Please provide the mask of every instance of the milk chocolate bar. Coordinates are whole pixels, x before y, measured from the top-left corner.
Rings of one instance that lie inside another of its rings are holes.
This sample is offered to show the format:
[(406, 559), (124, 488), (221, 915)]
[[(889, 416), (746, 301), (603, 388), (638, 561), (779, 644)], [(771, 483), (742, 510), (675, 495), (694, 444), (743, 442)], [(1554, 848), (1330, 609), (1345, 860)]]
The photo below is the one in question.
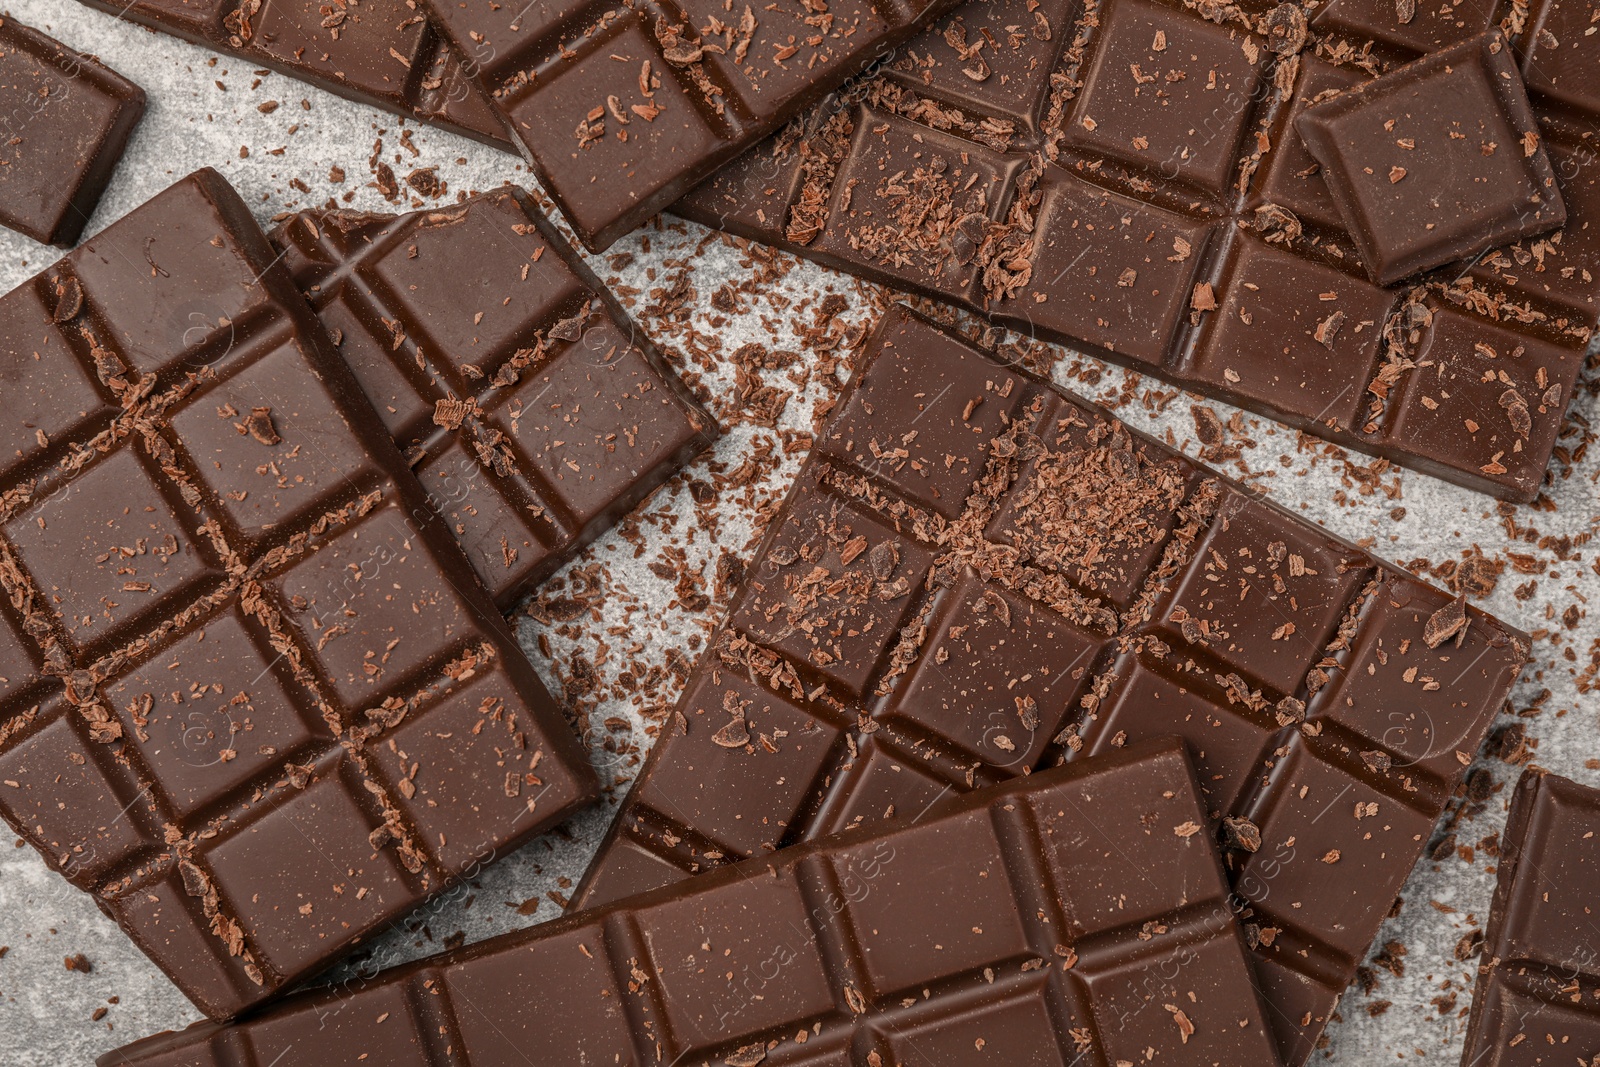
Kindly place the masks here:
[(1591, 1062), (1600, 1052), (1600, 963), (1597, 959), (1595, 925), (1600, 899), (1600, 791), (1538, 768), (1529, 768), (1516, 786), (1507, 827), (1502, 837), (1496, 889), (1481, 952), (1481, 965), (1462, 1062), (1463, 1067), (1534, 1067), (1546, 1064)]
[(9, 17), (0, 18), (0, 174), (0, 223), (40, 242), (73, 247), (95, 209), (145, 108), (144, 89), (106, 66)]
[[(966, 307), (1038, 340), (1069, 344), (1322, 437), (1505, 499), (1528, 502), (1540, 492), (1600, 307), (1600, 173), (1591, 165), (1600, 101), (1591, 73), (1600, 59), (1600, 36), (1587, 34), (1588, 6), (1568, 0), (1536, 0), (1515, 46), (1539, 130), (1520, 128), (1511, 144), (1494, 132), (1493, 94), (1451, 94), (1461, 129), (1485, 162), (1508, 168), (1546, 155), (1558, 188), (1535, 212), (1562, 202), (1567, 223), (1391, 287), (1378, 286), (1295, 122), (1314, 105), (1421, 56), (1434, 55), (1491, 29), (1496, 4), (1430, 6), (1387, 0), (1341, 0), (1307, 12), (1298, 4), (1240, 6), (1218, 0), (1003, 0), (969, 4), (901, 50), (876, 77), (859, 81), (713, 177), (672, 209), (683, 216), (880, 282)], [(1427, 194), (1426, 166), (1416, 161), (1394, 189)]]
[(712, 0), (657, 6), (602, 0), (518, 4), (489, 0), (434, 0), (428, 4), (439, 28), (457, 48), (543, 184), (585, 245), (599, 252), (682, 196), (711, 174), (954, 6), (955, 0), (776, 0), (760, 4)]
[(522, 190), (508, 187), (451, 206), (397, 216), (309, 210), (288, 218), (272, 235), (293, 277), (317, 310), (341, 353), (497, 603), (506, 610), (710, 444), (717, 424), (694, 400), (648, 339)]
[(250, 1067), (307, 1062), (343, 1067), (488, 1067), (511, 1063), (768, 1067), (874, 1067), (1003, 1063), (1043, 1067), (1156, 1063), (1182, 1067), (1278, 1063), (1215, 852), (1203, 830), (1199, 792), (1181, 745), (1169, 738), (951, 801), (919, 817), (865, 826), (609, 906), (499, 937), (381, 974), (358, 987), (311, 992), (229, 1027), (203, 1024), (101, 1056), (100, 1067)]
[(463, 59), (435, 32), (414, 0), (333, 0), (80, 0), (86, 5), (257, 65), (262, 65), (345, 98), (440, 127), (513, 152), (503, 124), (474, 85)]
[(881, 817), (914, 814), (940, 798), (1161, 735), (1178, 734), (1191, 745), (1211, 826), (1219, 835), (1284, 1062), (1304, 1062), (1528, 655), (1525, 637), (1051, 386), (899, 307), (890, 312), (751, 562), (724, 629), (712, 639), (574, 900), (585, 908)]
[(0, 380), (6, 381), (0, 452), (0, 815), (71, 883), (89, 894), (206, 1014), (222, 1019), (298, 981), (436, 892), (594, 799), (599, 786), (569, 727), (243, 202), (218, 173), (203, 169), (178, 183), (0, 301)]

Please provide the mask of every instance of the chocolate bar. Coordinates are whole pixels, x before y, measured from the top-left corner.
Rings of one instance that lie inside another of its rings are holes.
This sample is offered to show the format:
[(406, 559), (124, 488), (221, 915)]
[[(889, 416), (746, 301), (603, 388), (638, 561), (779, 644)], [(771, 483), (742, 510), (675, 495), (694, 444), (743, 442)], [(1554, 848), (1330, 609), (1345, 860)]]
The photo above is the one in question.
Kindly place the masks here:
[(1373, 282), (1389, 286), (1417, 273), (1468, 259), (1491, 247), (1554, 230), (1566, 217), (1556, 180), (1511, 49), (1504, 36), (1497, 30), (1422, 58), (1307, 107), (1296, 119), (1296, 132), (1314, 159)]
[(272, 234), (294, 279), (316, 308), (337, 346), (497, 603), (506, 610), (706, 447), (716, 434), (716, 423), (693, 399), (656, 349), (523, 191), (508, 187), (447, 207), (398, 216), (309, 211), (291, 217)]
[(0, 18), (0, 126), (0, 223), (42, 243), (73, 247), (93, 213), (145, 108), (144, 90), (90, 56), (83, 55), (9, 17)]
[(71, 883), (89, 894), (207, 1015), (222, 1019), (293, 984), (434, 893), (596, 798), (597, 781), (570, 729), (240, 198), (217, 172), (203, 169), (178, 183), (0, 301), (6, 390), (0, 470), (0, 814)]
[[(1516, 45), (1541, 136), (1568, 219), (1562, 230), (1514, 242), (1399, 287), (1378, 287), (1296, 125), (1297, 118), (1328, 95), (1486, 32), (1494, 5), (1428, 7), (1405, 0), (1342, 0), (1307, 13), (1295, 3), (1241, 7), (1218, 0), (1108, 0), (1081, 6), (1064, 0), (1001, 0), (970, 4), (905, 47), (876, 77), (860, 80), (709, 180), (672, 209), (680, 215), (882, 283), (968, 308), (1034, 339), (1068, 344), (1353, 448), (1510, 500), (1529, 502), (1539, 493), (1600, 308), (1600, 174), (1589, 164), (1600, 105), (1590, 74), (1600, 57), (1600, 36), (1587, 35), (1586, 5), (1537, 0)], [(1474, 129), (1493, 120), (1464, 95), (1449, 102)], [(1526, 138), (1495, 147), (1498, 164), (1526, 163)]]
[(262, 65), (345, 98), (434, 125), (507, 151), (514, 151), (501, 120), (473, 84), (466, 64), (436, 33), (414, 0), (362, 0), (361, 4), (318, 0), (79, 0), (86, 5), (256, 65)]
[(752, 1065), (1077, 1064), (1274, 1065), (1277, 1061), (1214, 850), (1200, 827), (1199, 792), (1181, 745), (1169, 738), (955, 800), (913, 818), (859, 828), (600, 909), (503, 936), (381, 974), (358, 989), (309, 992), (232, 1028), (203, 1024), (101, 1056), (100, 1067), (264, 1065), (314, 1051), (319, 1064), (484, 1067), (510, 1063)]
[(677, 200), (712, 173), (954, 6), (955, 0), (850, 0), (826, 5), (813, 0), (781, 0), (757, 5), (705, 0), (669, 7), (642, 7), (629, 3), (502, 4), (499, 0), (436, 0), (429, 4), (438, 26), (462, 55), (541, 181), (584, 244), (599, 252)]
[(887, 316), (750, 564), (724, 629), (711, 640), (573, 901), (585, 908), (883, 816), (913, 814), (939, 798), (1169, 733), (1190, 743), (1208, 812), (1228, 849), (1228, 867), (1285, 1064), (1304, 1062), (1527, 656), (1525, 637), (1066, 394), (897, 306)]
[(1463, 1067), (1534, 1067), (1545, 1064), (1584, 1064), (1600, 1054), (1600, 967), (1597, 963), (1595, 929), (1600, 855), (1600, 791), (1535, 767), (1528, 769), (1517, 785), (1501, 847), (1496, 884), (1462, 1062)]

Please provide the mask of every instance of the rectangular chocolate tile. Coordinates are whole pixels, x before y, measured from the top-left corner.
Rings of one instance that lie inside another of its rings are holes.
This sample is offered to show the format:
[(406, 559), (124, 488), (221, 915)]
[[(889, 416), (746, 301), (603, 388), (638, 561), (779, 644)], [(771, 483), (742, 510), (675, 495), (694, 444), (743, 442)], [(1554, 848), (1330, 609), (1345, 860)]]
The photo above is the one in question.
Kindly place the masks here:
[(327, 3), (320, 0), (78, 0), (88, 6), (309, 83), (342, 97), (444, 128), (509, 152), (513, 150), (502, 122), (472, 82), (468, 64), (440, 38), (414, 0), (364, 0), (360, 3)]
[[(1339, 443), (1505, 499), (1528, 502), (1539, 493), (1600, 309), (1600, 195), (1592, 159), (1600, 105), (1580, 73), (1600, 59), (1600, 37), (1585, 34), (1587, 7), (1550, 0), (1513, 39), (1541, 136), (1496, 148), (1488, 162), (1509, 167), (1547, 155), (1568, 221), (1400, 285), (1377, 286), (1296, 126), (1314, 104), (1423, 56), (1439, 56), (1495, 26), (1495, 5), (1479, 0), (1438, 9), (1368, 0), (1323, 4), (1310, 20), (1297, 4), (1235, 6), (1202, 0), (1001, 0), (968, 4), (906, 45), (871, 77), (861, 78), (722, 170), (672, 208), (679, 215), (888, 285), (959, 305), (1039, 340), (1070, 344)], [(1418, 368), (1436, 367), (1452, 383), (1447, 387)]]
[(942, 797), (1169, 733), (1188, 740), (1211, 821), (1228, 847), (1226, 861), (1285, 1063), (1304, 1062), (1527, 656), (1525, 637), (1071, 397), (899, 307), (889, 313), (756, 554), (726, 624), (692, 674), (574, 901), (583, 908), (889, 815), (914, 815)]
[(1600, 1053), (1600, 963), (1597, 959), (1596, 916), (1600, 909), (1600, 791), (1538, 768), (1529, 768), (1516, 786), (1507, 827), (1502, 836), (1496, 887), (1487, 928), (1462, 1062), (1463, 1067), (1537, 1067), (1544, 1064), (1586, 1064)]
[(0, 155), (0, 223), (42, 243), (73, 247), (94, 211), (142, 114), (146, 100), (143, 89), (90, 56), (83, 55), (7, 16), (0, 20)]
[(1490, 248), (1558, 228), (1565, 220), (1564, 205), (1510, 45), (1498, 30), (1436, 52), (1310, 106), (1296, 120), (1296, 132), (1314, 159), (1374, 282), (1390, 286), (1420, 272), (1471, 259)]
[(239, 197), (216, 172), (204, 169), (178, 183), (0, 301), (0, 380), (7, 382), (0, 474), (0, 815), (73, 885), (89, 893), (204, 1013), (224, 1018), (294, 983), (431, 895), (594, 799), (598, 786), (581, 748), (312, 313)]
[(603, 0), (573, 0), (521, 6), (490, 0), (437, 0), (428, 4), (440, 30), (459, 50), (530, 164), (579, 237), (591, 250), (600, 251), (677, 200), (710, 174), (908, 38), (957, 0), (836, 0), (831, 6), (800, 0), (741, 6), (707, 0), (646, 6)]
[(914, 820), (875, 823), (607, 906), (384, 972), (358, 989), (311, 991), (231, 1027), (203, 1023), (101, 1056), (100, 1067), (265, 1066), (275, 1063), (476, 1067), (514, 1063), (824, 1067), (998, 1063), (1043, 1067), (1099, 1067), (1148, 1062), (1185, 1067), (1278, 1063), (1215, 852), (1201, 829), (1200, 793), (1181, 744), (1169, 738), (952, 800)]
[(523, 191), (508, 187), (454, 205), (397, 216), (308, 210), (286, 220), (272, 235), (291, 274), (319, 313), (339, 349), (498, 604), (506, 610), (704, 449), (717, 433), (716, 422), (693, 399), (653, 345)]

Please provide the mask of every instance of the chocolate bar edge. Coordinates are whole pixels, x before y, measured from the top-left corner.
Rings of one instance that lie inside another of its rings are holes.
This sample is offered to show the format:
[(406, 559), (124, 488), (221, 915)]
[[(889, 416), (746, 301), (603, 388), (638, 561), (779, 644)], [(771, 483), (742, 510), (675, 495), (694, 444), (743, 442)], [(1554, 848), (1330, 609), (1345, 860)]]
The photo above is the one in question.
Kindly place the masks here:
[[(649, 906), (690, 897), (754, 877), (778, 867), (777, 856), (755, 857), (680, 883), (666, 885), (588, 910), (568, 913), (558, 918), (390, 968), (356, 991), (399, 984), (437, 967), (461, 963), (516, 950), (528, 943), (556, 937), (610, 915), (635, 912)], [(1013, 780), (990, 789), (954, 796), (933, 806), (925, 815), (947, 815), (990, 808), (1043, 788), (1061, 786), (1108, 771), (1146, 762), (1176, 760), (1199, 809), (1200, 786), (1186, 746), (1178, 737), (1163, 737), (1137, 743), (1116, 751)], [(200, 1021), (183, 1030), (158, 1033), (100, 1055), (95, 1067), (137, 1067), (160, 1056), (199, 1046), (231, 1029), (249, 1027), (257, 1015), (253, 1012), (232, 1022)], [(782, 867), (791, 868), (817, 852), (895, 837), (902, 831), (910, 831), (917, 821), (897, 818), (862, 824), (782, 850)], [(338, 1002), (341, 988), (325, 989), (308, 989), (277, 1001), (277, 1006)], [(1220, 880), (1227, 885), (1218, 850), (1208, 843), (1206, 850)], [(1237, 928), (1234, 933), (1241, 956), (1249, 957)], [(1259, 1009), (1263, 1008), (1261, 993), (1251, 984)]]

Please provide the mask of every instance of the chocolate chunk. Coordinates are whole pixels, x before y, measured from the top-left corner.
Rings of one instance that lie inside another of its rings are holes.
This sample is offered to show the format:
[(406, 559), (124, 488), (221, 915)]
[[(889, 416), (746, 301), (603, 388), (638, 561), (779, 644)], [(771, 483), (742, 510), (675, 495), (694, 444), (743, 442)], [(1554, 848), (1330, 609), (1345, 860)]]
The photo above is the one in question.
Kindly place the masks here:
[(1432, 54), (1302, 110), (1295, 128), (1317, 162), (1347, 230), (1358, 244), (1368, 275), (1380, 285), (1391, 285), (1416, 273), (1468, 258), (1484, 250), (1559, 227), (1567, 214), (1509, 43), (1498, 30)]
[(593, 252), (602, 250), (682, 196), (726, 163), (910, 37), (957, 0), (915, 0), (894, 6), (862, 0), (786, 0), (738, 7), (718, 0), (694, 0), (672, 9), (643, 8), (627, 2), (531, 8), (488, 0), (442, 0), (431, 5), (438, 26), (462, 54), (474, 57), (471, 71), (574, 231)]
[[(242, 200), (214, 170), (185, 178), (2, 299), (0, 468), (0, 815), (73, 885), (87, 892), (206, 1014), (225, 1018), (319, 970), (351, 945), (594, 798), (598, 785), (558, 706), (545, 690)], [(82, 289), (80, 313), (60, 323), (46, 310), (51, 291)], [(500, 794), (504, 773), (535, 771), (542, 787), (511, 800)], [(106, 351), (126, 373), (109, 381), (96, 372)]]
[(364, 0), (360, 3), (317, 3), (303, 0), (79, 0), (92, 7), (251, 63), (269, 67), (345, 98), (423, 121), (508, 151), (513, 150), (502, 123), (467, 75), (470, 65), (438, 35), (413, 0)]
[(0, 20), (0, 112), (7, 116), (0, 146), (0, 223), (42, 243), (72, 247), (93, 214), (147, 101), (143, 89), (91, 57), (74, 51), (8, 16)]
[(1463, 1063), (1535, 1064), (1553, 1048), (1569, 1050), (1572, 1062), (1584, 1063), (1600, 1051), (1600, 970), (1594, 959), (1595, 886), (1600, 883), (1600, 791), (1538, 768), (1529, 768), (1517, 783), (1497, 865), (1497, 882), (1486, 932), (1462, 937), (1455, 954), (1459, 960), (1482, 954), (1463, 1056)]
[[(689, 679), (678, 710), (691, 729), (660, 737), (574, 902), (593, 906), (717, 864), (707, 853), (742, 858), (883, 816), (886, 810), (913, 816), (943, 796), (1170, 733), (1190, 741), (1208, 811), (1236, 853), (1230, 872), (1248, 922), (1279, 932), (1259, 938), (1257, 957), (1287, 1063), (1305, 1060), (1527, 656), (1525, 638), (1472, 608), (1463, 644), (1425, 645), (1426, 622), (1452, 599), (1042, 381), (997, 361), (900, 306), (886, 316), (753, 562), (724, 629)], [(727, 693), (743, 703), (751, 735), (785, 735), (775, 752), (720, 749), (713, 741)], [(897, 601), (882, 601), (870, 561), (880, 543), (895, 545), (911, 589)], [(844, 546), (868, 545), (846, 563)]]
[(695, 402), (660, 353), (524, 192), (507, 187), (453, 205), (398, 216), (312, 211), (290, 217), (272, 235), (291, 273), (340, 343), (338, 348), (497, 603), (507, 610), (702, 451), (718, 432), (715, 421)]
[(310, 990), (231, 1026), (202, 1023), (180, 1033), (159, 1035), (102, 1056), (100, 1067), (154, 1067), (223, 1062), (231, 1049), (315, 1048), (319, 1062), (421, 1067), (442, 1062), (477, 1067), (534, 1061), (552, 1065), (672, 1063), (686, 1065), (1139, 1063), (1273, 1067), (1279, 1062), (1215, 850), (1204, 834), (1182, 832), (1206, 818), (1182, 745), (1168, 738), (952, 800), (917, 819), (885, 823), (817, 840), (598, 909), (455, 949), (336, 990)]
[[(1491, 28), (1489, 6), (1429, 8), (1397, 26), (1393, 0), (1347, 0), (1315, 7), (1106, 0), (1085, 14), (1066, 0), (972, 1), (916, 39), (874, 77), (858, 79), (673, 205), (679, 215), (885, 284), (962, 307), (1034, 339), (1070, 345), (1337, 442), (1506, 499), (1528, 502), (1540, 491), (1600, 308), (1600, 169), (1590, 165), (1600, 94), (1589, 86), (1600, 59), (1600, 35), (1588, 33), (1588, 8), (1574, 0), (1540, 0), (1528, 20), (1559, 26), (1560, 48), (1538, 45), (1524, 70), (1541, 130), (1536, 143), (1522, 124), (1502, 138), (1467, 132), (1480, 117), (1464, 94), (1448, 101), (1461, 130), (1385, 134), (1374, 195), (1432, 197), (1446, 190), (1424, 158), (1433, 139), (1473, 157), (1449, 176), (1464, 183), (1487, 167), (1554, 175), (1557, 185), (1499, 235), (1455, 224), (1453, 194), (1433, 235), (1469, 258), (1398, 286), (1374, 285), (1319, 166), (1295, 127), (1297, 118), (1379, 73), (1478, 37)], [(1468, 209), (1501, 203), (1526, 182), (1477, 183)], [(1514, 60), (1509, 44), (1491, 58), (1498, 71)], [(980, 60), (992, 73), (981, 82), (965, 74)], [(1568, 215), (1563, 229), (1549, 209), (1560, 202)], [(1408, 175), (1391, 186), (1390, 167), (1399, 165)], [(1512, 44), (1533, 48), (1532, 28)], [(1523, 403), (1499, 402), (1512, 389)]]

